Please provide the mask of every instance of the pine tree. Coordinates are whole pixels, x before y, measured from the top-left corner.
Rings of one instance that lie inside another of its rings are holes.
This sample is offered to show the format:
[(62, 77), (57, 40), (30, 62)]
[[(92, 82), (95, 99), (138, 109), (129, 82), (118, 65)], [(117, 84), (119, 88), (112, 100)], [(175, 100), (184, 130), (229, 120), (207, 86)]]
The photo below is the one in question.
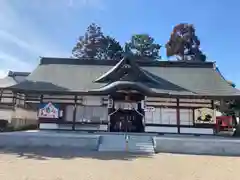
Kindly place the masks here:
[(119, 42), (115, 39), (109, 36), (106, 36), (104, 39), (104, 48), (102, 48), (103, 52), (102, 53), (104, 57), (104, 59), (111, 60), (118, 60), (122, 58), (123, 56), (123, 50)]
[(180, 60), (195, 60), (206, 61), (206, 55), (204, 55), (200, 49), (200, 41), (196, 35), (194, 26), (191, 24), (182, 23), (175, 26), (172, 32), (169, 40), (166, 45), (167, 52), (167, 56), (178, 56)]
[(80, 36), (78, 41), (76, 45), (73, 49), (72, 52), (73, 56), (77, 58), (96, 59), (102, 60), (103, 59), (117, 59), (121, 58), (123, 50), (119, 43), (113, 38), (109, 36), (105, 37), (100, 27), (97, 25), (93, 23), (88, 27), (86, 32), (84, 36)]
[(150, 36), (147, 34), (137, 34), (132, 36), (130, 42), (126, 43), (125, 46), (125, 52), (137, 58), (152, 60), (160, 59), (161, 58), (159, 54), (160, 49), (161, 47), (159, 44), (155, 43), (154, 42), (154, 38)]

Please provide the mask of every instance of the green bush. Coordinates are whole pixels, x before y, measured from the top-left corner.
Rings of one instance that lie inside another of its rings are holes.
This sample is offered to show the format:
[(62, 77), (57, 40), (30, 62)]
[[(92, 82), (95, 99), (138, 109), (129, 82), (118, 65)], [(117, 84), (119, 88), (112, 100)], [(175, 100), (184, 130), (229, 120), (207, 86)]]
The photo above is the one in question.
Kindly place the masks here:
[(34, 130), (38, 129), (38, 125), (30, 124), (32, 125), (26, 125), (21, 127), (15, 128), (13, 126), (9, 126), (2, 131), (4, 132), (8, 132), (19, 131)]
[(38, 125), (34, 124), (30, 124), (32, 125), (26, 125), (21, 127), (15, 128), (15, 131), (23, 131), (30, 130), (34, 130), (38, 129)]

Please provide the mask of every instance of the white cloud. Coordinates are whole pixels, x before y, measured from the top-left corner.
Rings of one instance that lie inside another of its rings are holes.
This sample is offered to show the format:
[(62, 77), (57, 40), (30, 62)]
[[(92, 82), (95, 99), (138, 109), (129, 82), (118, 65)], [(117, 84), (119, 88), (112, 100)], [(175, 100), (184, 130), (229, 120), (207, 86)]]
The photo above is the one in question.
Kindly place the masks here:
[(51, 38), (51, 34), (45, 34), (41, 31), (42, 25), (36, 23), (34, 18), (34, 14), (28, 17), (22, 15), (20, 10), (25, 11), (22, 9), (26, 8), (30, 9), (34, 12), (35, 11), (49, 14), (49, 16), (52, 16), (54, 12), (57, 13), (57, 18), (60, 18), (58, 14), (69, 8), (83, 8), (88, 7), (102, 9), (103, 5), (102, 0), (32, 0), (20, 0), (22, 1), (14, 0), (11, 1), (7, 0), (0, 0), (0, 60), (1, 64), (0, 69), (0, 77), (6, 74), (8, 70), (23, 71), (31, 71), (37, 64), (40, 56), (69, 57), (71, 54), (71, 52), (67, 52), (61, 48), (59, 42), (54, 42)]
[(7, 72), (3, 70), (0, 69), (0, 78), (4, 78), (7, 74)]
[[(22, 17), (20, 11), (19, 13), (10, 2), (12, 1), (2, 0), (0, 2), (0, 40), (6, 41), (6, 40), (15, 44), (19, 46), (19, 48), (23, 48), (28, 51), (32, 54), (36, 54), (39, 56), (49, 56), (54, 55), (52, 56), (61, 55), (65, 55), (68, 53), (63, 53), (62, 50), (58, 50), (55, 43), (51, 42), (51, 40), (42, 33), (39, 29), (42, 26), (36, 27), (36, 25), (30, 20), (34, 20), (35, 19), (30, 19), (30, 17), (27, 19)], [(24, 3), (29, 2), (27, 1), (23, 1)], [(31, 7), (30, 5), (29, 8)]]
[[(71, 53), (65, 52), (59, 48), (57, 44), (53, 42), (39, 30), (41, 26), (36, 27), (32, 21), (33, 19), (27, 19), (22, 17), (19, 11), (10, 3), (14, 1), (0, 0), (0, 58), (1, 66), (0, 75), (5, 74), (5, 71), (10, 69), (12, 70), (27, 71), (31, 70), (37, 64), (36, 59), (40, 56), (53, 56), (68, 57)], [(18, 55), (17, 52), (24, 52), (24, 56)]]
[(1, 67), (1, 68), (4, 67), (5, 71), (3, 72), (11, 70), (16, 71), (30, 71), (34, 68), (34, 64), (26, 62), (14, 56), (7, 54), (3, 52), (0, 52), (0, 60), (1, 64), (4, 64)]

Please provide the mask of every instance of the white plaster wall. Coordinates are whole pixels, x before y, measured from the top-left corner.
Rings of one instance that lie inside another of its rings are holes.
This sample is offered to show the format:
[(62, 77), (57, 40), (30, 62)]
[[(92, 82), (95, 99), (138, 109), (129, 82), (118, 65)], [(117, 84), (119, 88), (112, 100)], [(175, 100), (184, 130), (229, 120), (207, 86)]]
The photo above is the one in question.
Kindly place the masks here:
[(195, 134), (201, 134), (208, 135), (212, 135), (214, 134), (214, 130), (210, 128), (180, 128), (180, 133)]
[(85, 121), (83, 122), (99, 121), (99, 122), (103, 121), (107, 121), (108, 119), (108, 110), (106, 106), (77, 106), (76, 115), (76, 121), (81, 122)]
[(53, 130), (54, 129), (58, 129), (59, 128), (58, 124), (54, 123), (40, 123), (39, 128), (40, 129), (44, 130), (47, 129), (45, 130), (49, 129)]
[(3, 97), (5, 98), (1, 98), (1, 103), (12, 103), (13, 102), (13, 98), (11, 97)]
[(37, 125), (38, 121), (37, 120), (37, 111), (28, 110), (21, 108), (15, 108), (15, 110), (12, 114), (11, 124), (12, 126), (18, 128), (16, 127), (21, 127), (27, 125)]
[(13, 118), (22, 119), (27, 119), (36, 120), (36, 122), (38, 118), (37, 117), (37, 111), (29, 110), (21, 108), (15, 108), (15, 110), (13, 114)]
[(170, 124), (174, 125), (175, 124), (176, 126), (177, 122), (176, 116), (177, 117), (176, 113), (176, 109), (166, 108), (162, 108), (162, 124)]
[(6, 90), (4, 90), (2, 94), (2, 96), (5, 96), (1, 98), (0, 101), (2, 103), (12, 103), (13, 101), (13, 95), (12, 91)]
[(74, 106), (75, 105), (67, 105), (65, 109), (65, 121), (71, 121), (69, 122), (73, 121)]
[(145, 114), (145, 123), (158, 124), (177, 124), (176, 115), (176, 109), (168, 108), (164, 108), (156, 107), (154, 111), (146, 111)]
[(11, 122), (13, 111), (14, 110), (6, 109), (0, 109), (0, 119), (7, 120), (9, 122)]
[(180, 109), (180, 125), (193, 125), (193, 120), (194, 122), (193, 117), (193, 113), (192, 109)]
[(101, 106), (103, 103), (103, 97), (101, 96), (83, 96), (83, 102), (82, 100), (83, 105), (94, 106)]
[(178, 133), (178, 131), (177, 127), (168, 127), (154, 126), (145, 126), (145, 132), (150, 132), (165, 133)]
[[(87, 121), (85, 122), (90, 122), (98, 119), (99, 117), (99, 121), (107, 121), (108, 119), (108, 112), (107, 105), (103, 106), (102, 106), (104, 101), (103, 100), (104, 96), (83, 96), (83, 102), (82, 100), (83, 105), (78, 105), (76, 111), (76, 121), (78, 122)], [(65, 120), (68, 121), (73, 121), (73, 117), (74, 105), (67, 105), (65, 111)]]
[(115, 101), (114, 104), (114, 108), (117, 109), (137, 109), (138, 108), (138, 104), (136, 103), (132, 103), (121, 101)]

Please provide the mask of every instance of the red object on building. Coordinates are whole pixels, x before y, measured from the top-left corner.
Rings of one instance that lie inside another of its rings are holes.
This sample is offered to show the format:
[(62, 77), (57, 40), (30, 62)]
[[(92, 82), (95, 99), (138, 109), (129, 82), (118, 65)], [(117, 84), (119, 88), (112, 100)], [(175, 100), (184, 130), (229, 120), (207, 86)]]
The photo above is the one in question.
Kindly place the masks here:
[(233, 126), (233, 120), (232, 116), (217, 116), (216, 119), (216, 128), (217, 132), (224, 131), (228, 131), (233, 129), (234, 127), (233, 128), (234, 124)]

